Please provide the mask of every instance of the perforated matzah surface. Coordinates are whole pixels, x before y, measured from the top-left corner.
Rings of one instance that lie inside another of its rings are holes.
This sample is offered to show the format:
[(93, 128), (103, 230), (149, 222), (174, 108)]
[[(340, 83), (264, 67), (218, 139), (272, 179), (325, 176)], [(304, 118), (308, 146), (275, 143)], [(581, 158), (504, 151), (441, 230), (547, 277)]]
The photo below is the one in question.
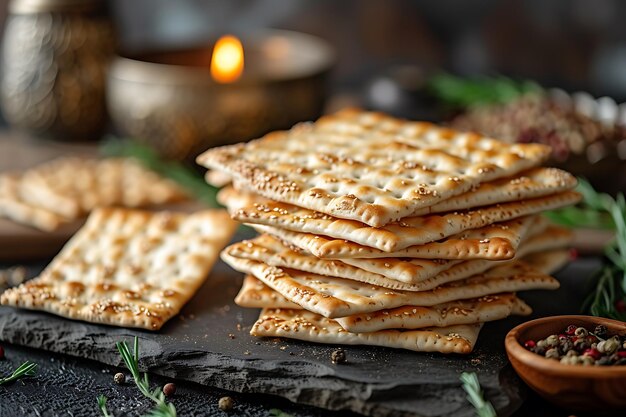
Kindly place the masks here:
[(363, 333), (352, 333), (345, 330), (334, 320), (325, 318), (305, 310), (273, 309), (266, 309), (261, 312), (259, 319), (254, 325), (251, 331), (252, 336), (283, 337), (319, 343), (354, 345), (366, 345), (399, 348), (422, 352), (458, 353), (466, 354), (471, 352), (476, 342), (482, 324), (427, 328), (418, 330), (382, 330), (377, 332)]
[(1, 304), (51, 312), (69, 318), (128, 327), (140, 327), (155, 331), (178, 312), (204, 282), (221, 249), (229, 240), (236, 226), (225, 211), (211, 210), (189, 214), (165, 212), (154, 213), (135, 210), (106, 208), (94, 211), (83, 228), (74, 236), (40, 276), (12, 289), (5, 291), (0, 298)]
[(331, 116), (324, 117), (314, 124), (299, 124), (287, 132), (275, 132), (261, 139), (247, 143), (211, 149), (198, 157), (198, 162), (205, 167), (225, 172), (249, 189), (269, 198), (318, 211), (340, 218), (356, 220), (378, 227), (411, 215), (415, 210), (433, 205), (449, 197), (463, 193), (476, 184), (511, 175), (538, 165), (550, 155), (549, 147), (536, 144), (509, 144), (470, 133), (462, 133), (420, 122), (407, 122), (377, 113), (346, 110)]

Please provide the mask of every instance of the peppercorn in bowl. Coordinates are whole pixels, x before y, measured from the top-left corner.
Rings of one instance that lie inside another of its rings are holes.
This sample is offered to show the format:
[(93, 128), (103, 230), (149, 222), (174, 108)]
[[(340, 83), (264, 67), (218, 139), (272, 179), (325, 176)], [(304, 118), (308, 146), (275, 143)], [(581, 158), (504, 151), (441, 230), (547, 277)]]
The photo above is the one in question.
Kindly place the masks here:
[(614, 320), (590, 316), (567, 315), (547, 317), (526, 322), (512, 329), (505, 338), (506, 351), (512, 366), (525, 383), (543, 397), (561, 407), (578, 411), (595, 411), (626, 408), (626, 357), (622, 352), (626, 351), (626, 323)]

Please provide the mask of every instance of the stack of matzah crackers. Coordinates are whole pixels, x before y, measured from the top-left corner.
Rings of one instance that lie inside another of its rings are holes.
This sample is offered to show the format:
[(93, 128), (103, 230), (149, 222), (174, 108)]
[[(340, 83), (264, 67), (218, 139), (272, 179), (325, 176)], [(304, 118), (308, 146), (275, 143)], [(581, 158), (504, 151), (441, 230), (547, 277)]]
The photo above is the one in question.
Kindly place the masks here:
[(536, 144), (508, 144), (472, 133), (461, 133), (427, 123), (402, 121), (379, 113), (346, 110), (311, 123), (298, 125), (286, 132), (276, 132), (249, 143), (212, 149), (199, 156), (198, 162), (209, 169), (207, 182), (231, 183), (220, 191), (219, 198), (234, 219), (250, 225), (261, 234), (255, 239), (231, 245), (222, 252), (222, 258), (234, 268), (248, 275), (235, 301), (242, 306), (264, 309), (251, 332), (255, 336), (278, 336), (325, 343), (377, 345), (423, 351), (470, 353), (483, 323), (532, 311), (516, 294), (519, 290), (558, 289), (559, 283), (547, 273), (565, 263), (570, 233), (547, 222), (539, 213), (579, 202), (580, 195), (572, 190), (577, 181), (563, 170), (539, 167), (550, 154), (550, 148)]
[(106, 206), (140, 207), (161, 205), (180, 201), (187, 198), (182, 189), (174, 183), (145, 168), (131, 158), (110, 158), (104, 159), (69, 157), (63, 157), (24, 171), (0, 174), (0, 216), (45, 231), (55, 230), (64, 223), (84, 217), (95, 208)]

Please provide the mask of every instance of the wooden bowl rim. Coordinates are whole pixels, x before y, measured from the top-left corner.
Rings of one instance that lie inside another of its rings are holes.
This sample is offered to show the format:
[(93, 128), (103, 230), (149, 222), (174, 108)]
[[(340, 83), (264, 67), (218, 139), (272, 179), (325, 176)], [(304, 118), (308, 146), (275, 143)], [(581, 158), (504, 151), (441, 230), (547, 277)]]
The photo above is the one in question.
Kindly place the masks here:
[(560, 315), (541, 318), (525, 322), (512, 329), (505, 337), (505, 348), (509, 356), (513, 357), (529, 367), (545, 373), (556, 375), (576, 377), (589, 377), (597, 379), (619, 377), (626, 377), (626, 365), (612, 366), (585, 366), (561, 364), (560, 362), (550, 359), (526, 350), (519, 339), (519, 334), (523, 331), (533, 327), (538, 327), (557, 320), (578, 320), (596, 324), (601, 323), (613, 327), (618, 327), (626, 330), (626, 322), (593, 316), (579, 315)]

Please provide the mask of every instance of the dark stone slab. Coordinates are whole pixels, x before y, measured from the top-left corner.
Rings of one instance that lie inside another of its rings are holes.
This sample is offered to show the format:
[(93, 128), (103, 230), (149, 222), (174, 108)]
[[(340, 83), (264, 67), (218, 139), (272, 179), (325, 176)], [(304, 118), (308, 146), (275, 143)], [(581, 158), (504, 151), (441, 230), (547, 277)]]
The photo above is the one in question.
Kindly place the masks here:
[[(472, 416), (474, 412), (468, 405), (458, 379), (462, 371), (476, 371), (486, 394), (501, 415), (508, 415), (520, 406), (526, 390), (508, 364), (503, 347), (504, 336), (509, 329), (525, 319), (514, 318), (486, 325), (481, 333), (475, 352), (468, 356), (446, 356), (372, 347), (347, 347), (348, 365), (331, 365), (330, 355), (334, 347), (287, 340), (254, 339), (248, 335), (251, 324), (257, 319), (258, 311), (239, 308), (231, 302), (241, 283), (241, 276), (220, 263), (197, 295), (185, 308), (181, 316), (173, 319), (159, 333), (80, 323), (41, 313), (0, 307), (0, 339), (7, 342), (91, 359), (112, 365), (121, 365), (114, 344), (120, 340), (129, 340), (136, 335), (140, 338), (142, 365), (144, 369), (156, 374), (239, 392), (274, 394), (296, 402), (332, 409), (350, 410), (369, 415), (392, 416)], [(530, 292), (522, 295), (535, 309), (535, 316), (578, 312), (586, 281), (598, 262), (591, 260), (581, 260), (571, 264), (558, 275), (563, 284), (560, 290), (553, 292)]]

